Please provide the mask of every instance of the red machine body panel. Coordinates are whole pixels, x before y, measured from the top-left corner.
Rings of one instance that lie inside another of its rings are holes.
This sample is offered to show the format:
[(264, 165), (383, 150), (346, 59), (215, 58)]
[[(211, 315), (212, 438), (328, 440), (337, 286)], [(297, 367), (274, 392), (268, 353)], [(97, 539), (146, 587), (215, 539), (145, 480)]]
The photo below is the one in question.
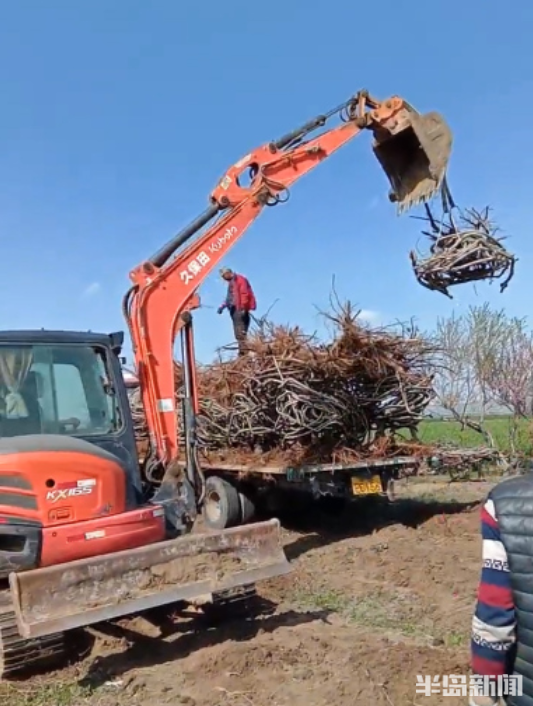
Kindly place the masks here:
[(51, 566), (76, 560), (139, 547), (165, 540), (165, 522), (163, 509), (159, 506), (147, 506), (132, 511), (85, 521), (45, 528), (43, 534), (40, 566)]
[(151, 544), (165, 539), (165, 521), (163, 508), (154, 504), (132, 508), (126, 507), (126, 493), (127, 475), (117, 459), (95, 447), (93, 454), (83, 450), (34, 450), (0, 454), (0, 521), (5, 535), (10, 524), (30, 523), (42, 527), (42, 535), (34, 559), (38, 566), (49, 566)]
[(0, 513), (40, 522), (44, 527), (71, 522), (77, 522), (124, 512), (126, 508), (126, 474), (119, 462), (99, 455), (75, 451), (42, 450), (0, 454)]

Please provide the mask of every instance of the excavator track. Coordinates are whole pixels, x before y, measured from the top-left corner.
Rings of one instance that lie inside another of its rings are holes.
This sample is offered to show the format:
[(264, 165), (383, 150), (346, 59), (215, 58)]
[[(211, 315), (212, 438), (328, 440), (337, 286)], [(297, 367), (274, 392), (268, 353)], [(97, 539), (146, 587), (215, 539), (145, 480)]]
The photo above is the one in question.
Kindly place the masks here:
[(253, 603), (258, 599), (258, 596), (255, 584), (249, 584), (232, 589), (215, 593), (212, 597), (212, 606), (229, 608), (234, 607), (238, 609), (242, 607), (244, 608)]
[(209, 622), (221, 623), (229, 620), (242, 619), (250, 617), (256, 617), (260, 614), (267, 611), (267, 607), (265, 603), (257, 593), (255, 585), (252, 584), (213, 594), (212, 599), (212, 603), (207, 604), (203, 607), (205, 615)]
[(53, 666), (66, 658), (64, 633), (58, 633), (41, 638), (24, 639), (19, 635), (9, 589), (0, 590), (0, 680), (8, 679), (25, 672)]

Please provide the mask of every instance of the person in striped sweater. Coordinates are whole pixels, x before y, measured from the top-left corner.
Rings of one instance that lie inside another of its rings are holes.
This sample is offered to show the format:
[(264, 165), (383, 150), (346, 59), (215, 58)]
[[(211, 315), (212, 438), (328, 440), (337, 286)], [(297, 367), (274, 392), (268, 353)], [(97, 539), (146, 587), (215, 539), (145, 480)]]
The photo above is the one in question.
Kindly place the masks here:
[[(480, 681), (486, 685), (491, 681), (513, 673), (513, 649), (516, 639), (516, 619), (506, 550), (501, 540), (494, 504), (490, 496), (481, 510), (482, 556), (482, 569), (472, 626), (471, 647), (471, 666), (473, 674), (480, 677)], [(487, 693), (470, 696), (470, 706), (492, 706), (499, 703), (499, 697)], [(486, 688), (480, 690), (487, 692)]]

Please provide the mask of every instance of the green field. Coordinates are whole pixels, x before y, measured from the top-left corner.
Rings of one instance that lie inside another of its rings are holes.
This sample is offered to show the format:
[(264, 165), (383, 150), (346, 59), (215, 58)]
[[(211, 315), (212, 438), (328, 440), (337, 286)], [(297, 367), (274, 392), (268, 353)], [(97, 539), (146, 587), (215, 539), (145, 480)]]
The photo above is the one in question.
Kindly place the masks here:
[[(442, 420), (424, 420), (419, 427), (419, 436), (421, 441), (428, 444), (445, 443), (451, 443), (461, 446), (470, 447), (486, 445), (483, 436), (468, 428), (461, 432), (461, 425), (454, 421)], [(497, 416), (486, 419), (485, 426), (492, 435), (500, 451), (506, 452), (510, 450), (510, 437), (511, 421), (510, 417)], [(518, 452), (528, 455), (533, 455), (533, 420), (519, 420), (518, 432), (516, 442), (516, 448)]]

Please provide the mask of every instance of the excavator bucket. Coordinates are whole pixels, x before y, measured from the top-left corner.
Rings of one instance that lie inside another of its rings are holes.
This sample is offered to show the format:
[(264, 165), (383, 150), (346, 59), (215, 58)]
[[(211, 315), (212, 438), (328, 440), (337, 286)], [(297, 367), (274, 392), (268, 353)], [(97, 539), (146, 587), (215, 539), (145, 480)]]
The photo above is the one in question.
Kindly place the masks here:
[(9, 581), (20, 635), (25, 638), (40, 637), (113, 619), (175, 602), (206, 602), (213, 598), (213, 594), (289, 573), (291, 568), (282, 548), (279, 520), (274, 519), (266, 522), (238, 527), (211, 534), (191, 534), (160, 543), (99, 557), (74, 561), (66, 564), (10, 574)]
[(389, 197), (392, 201), (397, 203), (399, 214), (415, 206), (431, 199), (439, 190), (445, 177), (452, 146), (452, 133), (444, 118), (437, 112), (421, 114), (404, 101), (401, 111), (381, 125), (373, 128), (374, 135), (373, 150), (388, 178), (392, 188)]

